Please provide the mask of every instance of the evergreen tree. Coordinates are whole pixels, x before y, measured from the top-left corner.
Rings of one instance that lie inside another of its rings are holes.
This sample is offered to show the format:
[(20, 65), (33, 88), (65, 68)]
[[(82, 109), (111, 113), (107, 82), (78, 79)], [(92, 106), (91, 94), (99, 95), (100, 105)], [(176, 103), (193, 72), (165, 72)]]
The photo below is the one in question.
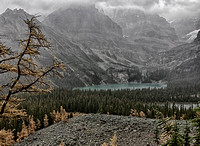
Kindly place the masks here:
[(154, 133), (154, 141), (157, 145), (158, 146), (160, 143), (160, 139), (159, 135), (160, 133), (158, 124), (157, 123)]
[(194, 137), (195, 143), (195, 145), (199, 146), (200, 144), (200, 107), (199, 107), (195, 109), (196, 113), (196, 118), (192, 120), (193, 123), (195, 127), (196, 132)]
[(186, 125), (184, 129), (183, 140), (184, 138), (184, 146), (190, 146), (190, 143), (191, 139), (190, 135), (189, 135), (191, 131), (187, 121), (186, 120)]
[(170, 132), (171, 138), (167, 140), (167, 143), (163, 145), (165, 145), (168, 146), (166, 145), (173, 146), (182, 146), (184, 142), (184, 140), (183, 140), (179, 130), (179, 126), (178, 128), (177, 123), (175, 123), (175, 125), (174, 123)]

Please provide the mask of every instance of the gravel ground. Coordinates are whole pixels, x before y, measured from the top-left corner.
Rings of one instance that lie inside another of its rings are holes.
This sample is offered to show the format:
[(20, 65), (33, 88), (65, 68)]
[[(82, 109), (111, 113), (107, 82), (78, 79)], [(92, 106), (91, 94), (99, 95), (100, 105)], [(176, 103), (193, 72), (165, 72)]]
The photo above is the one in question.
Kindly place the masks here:
[(100, 114), (88, 114), (70, 119), (66, 122), (61, 122), (48, 127), (44, 129), (40, 130), (26, 138), (20, 143), (16, 144), (16, 146), (59, 146), (62, 139), (66, 146), (99, 146), (105, 142), (109, 143), (115, 132), (117, 136), (117, 146), (145, 146), (149, 145), (151, 146), (155, 145), (153, 142), (154, 128), (156, 124), (156, 119), (139, 118), (127, 116), (104, 115)]

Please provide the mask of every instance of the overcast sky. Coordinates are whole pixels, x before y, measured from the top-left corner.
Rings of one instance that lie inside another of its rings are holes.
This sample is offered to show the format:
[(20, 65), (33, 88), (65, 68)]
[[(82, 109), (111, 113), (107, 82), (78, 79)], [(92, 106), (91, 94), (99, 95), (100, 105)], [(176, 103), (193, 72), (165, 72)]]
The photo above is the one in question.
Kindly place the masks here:
[(146, 12), (157, 13), (166, 18), (170, 20), (184, 16), (190, 17), (200, 13), (200, 0), (0, 0), (0, 13), (2, 13), (8, 8), (12, 9), (16, 8), (20, 8), (25, 9), (28, 13), (33, 14), (47, 15), (55, 10), (60, 7), (67, 5), (73, 1), (73, 2), (80, 3), (89, 3), (87, 4), (95, 3), (104, 8), (131, 8), (145, 10)]

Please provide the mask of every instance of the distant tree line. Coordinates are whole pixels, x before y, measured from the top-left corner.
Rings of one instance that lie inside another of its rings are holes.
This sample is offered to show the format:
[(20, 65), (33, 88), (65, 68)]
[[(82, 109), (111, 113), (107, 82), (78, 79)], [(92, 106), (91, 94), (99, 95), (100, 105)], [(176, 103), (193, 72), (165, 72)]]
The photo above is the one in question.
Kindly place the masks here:
[(138, 69), (134, 69), (136, 70), (128, 70), (127, 72), (129, 77), (128, 80), (130, 82), (137, 82), (148, 83), (157, 82), (161, 80), (167, 80), (167, 76), (169, 72), (168, 70), (163, 69), (159, 69), (152, 71), (148, 71), (145, 73), (141, 73), (143, 72)]

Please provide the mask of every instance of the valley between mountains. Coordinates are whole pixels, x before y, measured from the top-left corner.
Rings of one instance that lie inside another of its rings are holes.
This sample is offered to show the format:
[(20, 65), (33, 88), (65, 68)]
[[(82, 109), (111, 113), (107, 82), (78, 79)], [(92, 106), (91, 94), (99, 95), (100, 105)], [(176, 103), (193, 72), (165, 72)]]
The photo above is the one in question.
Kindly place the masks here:
[[(148, 13), (141, 9), (125, 7), (102, 7), (92, 4), (75, 2), (57, 9), (42, 18), (29, 14), (23, 9), (8, 9), (0, 15), (0, 40), (3, 44), (0, 49), (0, 58), (15, 55), (1, 62), (0, 84), (0, 105), (1, 109), (0, 120), (0, 145), (35, 146), (62, 145), (88, 145), (117, 146), (149, 146), (165, 144), (170, 146), (195, 145), (200, 145), (199, 134), (200, 109), (198, 103), (200, 96), (200, 16), (188, 18), (180, 18), (170, 21), (154, 13)], [(107, 85), (112, 87), (104, 90), (93, 90), (89, 87), (100, 87), (95, 85)], [(53, 52), (49, 51), (48, 41)], [(121, 87), (113, 90), (116, 85)], [(32, 31), (27, 31), (27, 26)], [(121, 85), (126, 86), (124, 90)], [(10, 117), (14, 113), (15, 117)]]
[[(60, 79), (56, 77), (51, 77), (52, 84), (57, 87), (65, 87), (70, 88), (112, 83), (142, 82), (146, 83), (157, 82), (163, 82), (171, 84), (181, 84), (182, 82), (189, 84), (194, 82), (199, 83), (199, 38), (199, 34), (195, 39), (188, 43), (181, 40), (180, 34), (187, 35), (188, 31), (193, 31), (199, 27), (189, 28), (187, 32), (179, 28), (178, 33), (174, 27), (180, 25), (181, 21), (171, 24), (164, 18), (156, 14), (148, 14), (140, 10), (126, 9), (98, 9), (93, 5), (83, 5), (75, 4), (57, 10), (50, 14), (41, 22), (37, 20), (38, 24), (52, 45), (53, 50), (58, 60), (62, 61), (67, 66), (67, 70), (63, 73), (65, 78)], [(17, 51), (19, 50), (18, 39), (26, 37), (26, 26), (22, 20), (33, 17), (20, 8), (15, 10), (7, 9), (4, 13), (0, 15), (0, 33), (2, 42)], [(41, 56), (40, 66), (51, 63), (49, 51), (44, 50)], [(0, 80), (8, 79), (7, 75)]]

